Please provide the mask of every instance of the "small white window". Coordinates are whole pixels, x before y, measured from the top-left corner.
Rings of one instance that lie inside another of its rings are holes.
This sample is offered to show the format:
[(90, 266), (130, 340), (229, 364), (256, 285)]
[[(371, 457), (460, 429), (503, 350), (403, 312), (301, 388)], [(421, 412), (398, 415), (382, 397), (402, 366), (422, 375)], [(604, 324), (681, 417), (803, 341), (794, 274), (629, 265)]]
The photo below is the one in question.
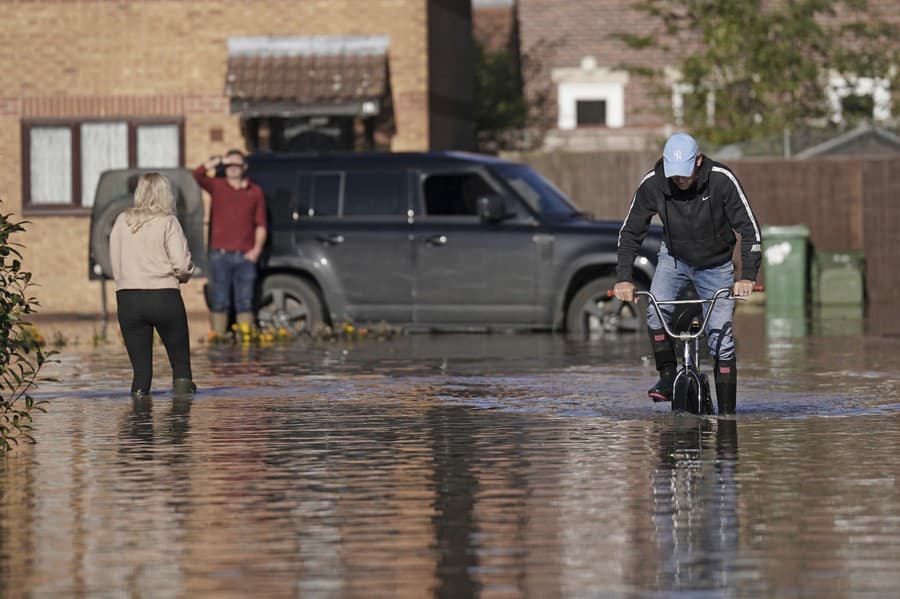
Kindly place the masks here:
[[(560, 83), (558, 91), (559, 103), (559, 109), (558, 128), (563, 129), (574, 129), (578, 127), (604, 125), (611, 128), (616, 128), (624, 126), (624, 85), (620, 83)], [(602, 116), (602, 122), (597, 122)]]
[(137, 162), (139, 167), (146, 168), (170, 168), (179, 166), (180, 161), (179, 152), (180, 145), (179, 140), (179, 127), (175, 125), (139, 125), (137, 129)]
[(70, 127), (33, 127), (30, 131), (30, 199), (30, 203), (36, 205), (70, 204), (72, 200), (72, 133)]
[(128, 167), (128, 125), (124, 122), (83, 123), (80, 128), (81, 148), (81, 181), (82, 185), (81, 206), (93, 206), (95, 190), (101, 173), (106, 170), (124, 168)]
[(592, 127), (603, 126), (611, 128), (619, 128), (625, 126), (625, 111), (624, 107), (625, 87), (629, 77), (627, 72), (615, 70), (597, 65), (593, 57), (584, 57), (579, 68), (557, 68), (552, 71), (552, 79), (557, 84), (558, 108), (558, 128), (563, 130), (581, 127)]
[(831, 74), (827, 93), (832, 112), (832, 121), (839, 123), (853, 117), (870, 118), (875, 121), (885, 121), (890, 119), (890, 86), (888, 80), (880, 78), (863, 77), (850, 81), (838, 74)]

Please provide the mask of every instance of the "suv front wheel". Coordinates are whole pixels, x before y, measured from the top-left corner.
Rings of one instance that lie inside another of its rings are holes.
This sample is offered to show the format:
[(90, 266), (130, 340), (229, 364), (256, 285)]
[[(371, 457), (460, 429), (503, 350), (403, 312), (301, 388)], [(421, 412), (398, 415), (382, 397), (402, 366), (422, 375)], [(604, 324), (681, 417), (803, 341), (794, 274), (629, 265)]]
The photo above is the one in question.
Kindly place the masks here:
[(259, 302), (258, 318), (260, 326), (286, 330), (293, 334), (316, 332), (323, 325), (323, 306), (319, 294), (315, 288), (301, 278), (289, 275), (272, 275), (263, 280)]
[[(645, 311), (638, 306), (642, 304), (626, 304), (606, 294), (615, 286), (615, 277), (603, 277), (587, 283), (576, 292), (569, 305), (566, 317), (566, 331), (576, 336), (586, 337), (600, 333), (635, 332), (642, 329)], [(638, 290), (645, 290), (644, 286), (637, 284)]]

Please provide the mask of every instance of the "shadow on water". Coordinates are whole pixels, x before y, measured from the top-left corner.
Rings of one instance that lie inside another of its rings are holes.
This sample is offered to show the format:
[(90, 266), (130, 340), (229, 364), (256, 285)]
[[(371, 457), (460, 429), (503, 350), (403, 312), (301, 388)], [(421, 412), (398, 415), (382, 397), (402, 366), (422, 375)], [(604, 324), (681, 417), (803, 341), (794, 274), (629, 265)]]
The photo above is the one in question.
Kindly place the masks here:
[(302, 342), (272, 347), (197, 346), (192, 355), (201, 392), (192, 400), (174, 399), (168, 391), (165, 356), (157, 352), (154, 395), (136, 402), (126, 396), (130, 369), (120, 347), (65, 352), (49, 373), (60, 380), (38, 390), (49, 410), (36, 419), (38, 443), (0, 460), (0, 586), (13, 596), (154, 596), (503, 597), (719, 595), (726, 589), (747, 596), (890, 594), (900, 583), (900, 500), (894, 487), (900, 460), (899, 340), (861, 335), (787, 334), (768, 328), (762, 315), (748, 313), (737, 323), (740, 361), (739, 416), (725, 419), (673, 415), (643, 395), (655, 376), (644, 337), (625, 335), (578, 341), (555, 335), (402, 336), (388, 341), (341, 343)]

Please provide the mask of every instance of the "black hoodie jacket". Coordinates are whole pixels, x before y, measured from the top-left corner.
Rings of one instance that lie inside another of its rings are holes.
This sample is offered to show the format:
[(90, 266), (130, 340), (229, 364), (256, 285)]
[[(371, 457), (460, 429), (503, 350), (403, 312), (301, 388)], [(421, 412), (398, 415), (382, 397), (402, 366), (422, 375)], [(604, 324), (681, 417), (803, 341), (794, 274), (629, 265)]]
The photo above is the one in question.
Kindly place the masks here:
[(617, 274), (617, 281), (632, 281), (633, 262), (654, 214), (658, 214), (663, 226), (663, 239), (670, 255), (696, 268), (719, 266), (731, 260), (736, 242), (735, 230), (741, 234), (741, 279), (755, 281), (761, 260), (761, 237), (760, 230), (745, 193), (735, 175), (727, 167), (704, 156), (695, 185), (685, 191), (680, 190), (664, 175), (662, 158), (657, 162), (653, 170), (646, 174), (639, 185), (619, 234)]

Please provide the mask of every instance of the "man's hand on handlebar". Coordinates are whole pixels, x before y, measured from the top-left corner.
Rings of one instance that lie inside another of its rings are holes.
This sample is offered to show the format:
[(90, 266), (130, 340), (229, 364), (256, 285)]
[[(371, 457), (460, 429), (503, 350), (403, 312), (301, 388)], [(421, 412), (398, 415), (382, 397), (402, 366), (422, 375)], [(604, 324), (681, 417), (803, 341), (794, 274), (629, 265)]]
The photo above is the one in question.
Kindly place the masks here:
[(755, 282), (750, 280), (742, 279), (743, 280), (736, 281), (732, 290), (733, 296), (740, 297), (748, 296), (754, 291), (756, 286)]
[(634, 296), (635, 286), (633, 283), (627, 281), (617, 282), (613, 289), (613, 293), (616, 298), (617, 299), (623, 302), (636, 302), (636, 297)]

